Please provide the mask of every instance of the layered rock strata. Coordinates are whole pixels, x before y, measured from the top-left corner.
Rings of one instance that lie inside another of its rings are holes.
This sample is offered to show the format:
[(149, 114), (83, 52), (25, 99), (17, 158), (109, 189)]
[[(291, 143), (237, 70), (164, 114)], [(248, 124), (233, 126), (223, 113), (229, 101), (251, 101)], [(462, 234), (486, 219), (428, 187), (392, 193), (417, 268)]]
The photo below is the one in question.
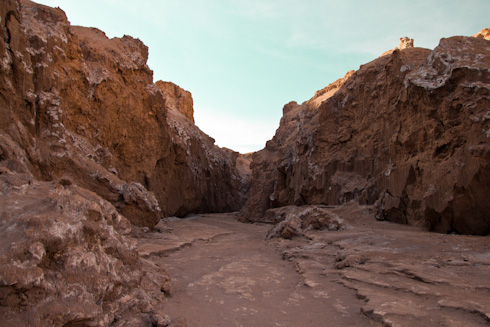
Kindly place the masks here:
[(241, 215), (243, 221), (262, 221), (266, 209), (290, 205), (318, 204), (337, 205), (353, 200), (363, 204), (378, 204), (378, 219), (420, 226), (433, 231), (484, 235), (490, 233), (490, 208), (486, 196), (490, 191), (490, 111), (490, 42), (481, 38), (459, 36), (441, 40), (439, 46), (432, 51), (419, 48), (396, 50), (363, 66), (351, 76), (333, 83), (320, 101), (316, 97), (302, 104), (291, 103), (284, 106), (284, 114), (275, 136), (264, 149), (254, 154), (252, 163), (253, 183), (249, 200)]

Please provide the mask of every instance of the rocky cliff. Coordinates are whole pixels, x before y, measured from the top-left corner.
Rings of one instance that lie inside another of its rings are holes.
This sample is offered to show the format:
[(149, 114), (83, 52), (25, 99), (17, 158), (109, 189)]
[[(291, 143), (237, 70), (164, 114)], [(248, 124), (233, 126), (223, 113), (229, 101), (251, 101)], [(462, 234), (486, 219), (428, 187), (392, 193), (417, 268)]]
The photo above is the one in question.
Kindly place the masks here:
[(264, 215), (267, 209), (290, 205), (318, 204), (337, 205), (353, 200), (363, 204), (377, 204), (377, 219), (419, 226), (442, 233), (452, 232), (481, 235), (490, 234), (490, 207), (486, 197), (490, 189), (490, 42), (482, 38), (459, 36), (441, 40), (439, 46), (432, 51), (419, 48), (397, 49), (363, 66), (358, 70), (317, 93), (314, 98), (300, 105), (293, 102), (284, 106), (284, 114), (276, 134), (264, 149), (254, 154), (252, 164), (253, 182), (249, 201), (240, 215), (243, 221), (266, 221), (269, 215)]
[(249, 186), (249, 161), (239, 153), (217, 147), (212, 139), (194, 126), (192, 97), (190, 93), (171, 83), (159, 82), (154, 85), (152, 72), (147, 65), (148, 49), (141, 41), (128, 36), (110, 39), (99, 29), (71, 26), (62, 10), (39, 5), (26, 0), (3, 0), (0, 9), (0, 230), (2, 237), (0, 252), (0, 325), (58, 326), (169, 325), (168, 319), (156, 313), (160, 297), (170, 292), (168, 278), (164, 271), (140, 259), (128, 234), (132, 224), (151, 228), (164, 216), (239, 210), (245, 201)]
[(161, 216), (176, 215), (182, 216), (191, 212), (222, 211), (237, 211), (245, 201), (248, 186), (247, 175), (243, 173), (243, 163), (238, 153), (216, 147), (212, 139), (198, 129), (193, 122), (193, 101), (190, 93), (171, 83), (159, 82), (153, 84), (151, 71), (146, 64), (149, 49), (140, 41), (127, 36), (111, 39), (98, 29), (70, 26), (63, 11), (35, 4), (28, 1), (9, 1), (2, 8), (2, 41), (0, 46), (2, 70), (0, 109), (1, 165), (15, 171), (31, 174), (40, 180), (55, 180), (64, 179), (93, 191), (112, 203), (135, 224), (153, 226)]

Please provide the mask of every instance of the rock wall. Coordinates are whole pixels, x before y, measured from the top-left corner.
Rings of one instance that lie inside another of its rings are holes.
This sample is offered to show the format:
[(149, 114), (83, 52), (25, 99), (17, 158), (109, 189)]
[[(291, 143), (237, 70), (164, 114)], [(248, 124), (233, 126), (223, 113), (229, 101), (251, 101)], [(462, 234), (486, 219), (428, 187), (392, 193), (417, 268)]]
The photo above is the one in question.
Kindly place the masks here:
[(166, 101), (166, 106), (171, 109), (179, 112), (182, 114), (194, 124), (194, 120), (193, 101), (192, 96), (190, 92), (183, 89), (174, 83), (170, 82), (156, 81), (155, 85), (162, 93)]
[(490, 110), (490, 42), (482, 38), (466, 37), (452, 37), (441, 41), (433, 51), (419, 48), (396, 50), (363, 66), (351, 76), (332, 84), (318, 101), (318, 95), (302, 105), (291, 103), (284, 107), (284, 115), (274, 138), (266, 144), (266, 148), (254, 154), (252, 163), (253, 181), (249, 201), (241, 213), (241, 220), (260, 221), (267, 209), (289, 205), (318, 204), (337, 205), (353, 200), (363, 204), (378, 204), (378, 219), (425, 227), (430, 230), (445, 233), (453, 232), (482, 235), (490, 233), (490, 204), (484, 199), (490, 191)]
[(32, 176), (13, 172), (4, 167), (0, 167), (0, 234), (2, 238), (0, 246), (0, 326), (148, 326), (165, 326), (171, 321), (162, 313), (161, 303), (165, 294), (171, 293), (170, 280), (165, 270), (139, 258), (134, 241), (127, 237), (131, 230), (130, 222), (118, 213), (115, 207), (92, 192), (74, 185), (37, 181)]
[(178, 111), (171, 110), (167, 111), (167, 123), (170, 129), (173, 152), (173, 161), (169, 164), (163, 159), (157, 162), (152, 174), (149, 179), (148, 188), (153, 191), (159, 200), (165, 204), (166, 211), (178, 216), (183, 216), (191, 212), (197, 213), (216, 212), (230, 212), (239, 211), (243, 206), (247, 198), (250, 185), (250, 160), (246, 156), (225, 148), (220, 148), (214, 145), (214, 140), (200, 130), (185, 116)]
[(140, 258), (129, 235), (131, 224), (151, 228), (164, 216), (239, 210), (245, 201), (250, 183), (250, 159), (235, 152), (220, 148), (193, 123), (192, 95), (171, 83), (153, 83), (152, 71), (147, 67), (148, 48), (140, 41), (128, 36), (110, 39), (98, 29), (71, 26), (62, 10), (39, 5), (26, 0), (5, 0), (0, 7), (0, 233), (0, 326), (168, 326), (172, 321), (161, 313), (162, 297), (170, 293), (170, 280), (164, 270)]
[(101, 31), (94, 28), (70, 26), (63, 11), (24, 1), (6, 1), (2, 8), (0, 58), (2, 76), (0, 82), (0, 139), (0, 165), (15, 171), (32, 174), (36, 179), (49, 181), (64, 179), (95, 192), (115, 205), (118, 210), (135, 224), (152, 227), (162, 216), (177, 215), (182, 216), (192, 212), (215, 212), (239, 210), (245, 201), (249, 185), (247, 174), (243, 174), (243, 161), (240, 154), (214, 146), (214, 140), (203, 133), (193, 123), (193, 101), (190, 93), (171, 83), (158, 82), (154, 85), (152, 71), (147, 67), (148, 48), (140, 41), (128, 36), (110, 39)]

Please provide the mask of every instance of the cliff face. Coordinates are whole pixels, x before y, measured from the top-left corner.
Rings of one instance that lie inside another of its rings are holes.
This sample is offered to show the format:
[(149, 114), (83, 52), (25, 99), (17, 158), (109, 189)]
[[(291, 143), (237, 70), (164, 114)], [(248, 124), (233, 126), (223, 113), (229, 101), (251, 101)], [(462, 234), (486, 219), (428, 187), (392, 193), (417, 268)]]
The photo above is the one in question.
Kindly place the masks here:
[(156, 81), (155, 85), (162, 93), (162, 94), (166, 100), (166, 106), (171, 109), (175, 111), (179, 112), (183, 115), (190, 121), (194, 124), (194, 120), (193, 101), (192, 96), (190, 92), (183, 89), (174, 83), (170, 82)]
[(250, 183), (250, 160), (244, 156), (226, 148), (219, 148), (214, 145), (214, 140), (194, 126), (188, 118), (177, 111), (169, 110), (167, 114), (167, 122), (170, 129), (174, 157), (169, 165), (164, 159), (157, 162), (149, 181), (148, 186), (150, 190), (154, 191), (157, 197), (165, 205), (166, 211), (182, 217), (190, 212), (200, 213), (211, 212), (226, 212), (239, 211), (247, 200)]
[[(1, 164), (15, 171), (32, 173), (39, 180), (55, 180), (64, 179), (93, 191), (114, 204), (122, 214), (138, 225), (153, 226), (162, 215), (184, 215), (191, 212), (222, 211), (237, 211), (244, 202), (248, 185), (247, 177), (237, 167), (238, 153), (216, 147), (213, 140), (199, 130), (193, 123), (193, 106), (191, 94), (170, 83), (152, 83), (152, 72), (146, 64), (148, 49), (141, 41), (128, 37), (109, 39), (98, 29), (70, 26), (63, 11), (27, 2), (10, 1), (8, 6), (3, 6), (1, 55), (2, 71), (0, 108), (3, 119), (0, 123), (2, 156)], [(228, 197), (218, 196), (224, 192)]]
[(242, 220), (257, 221), (263, 220), (266, 209), (288, 205), (319, 204), (340, 204), (353, 200), (363, 204), (378, 204), (378, 218), (401, 223), (422, 226), (430, 230), (446, 233), (453, 232), (482, 235), (490, 233), (490, 207), (485, 198), (490, 190), (490, 147), (488, 110), (490, 102), (490, 42), (484, 39), (469, 37), (453, 37), (441, 40), (438, 47), (432, 51), (418, 48), (396, 50), (363, 66), (351, 76), (333, 83), (318, 101), (318, 94), (311, 100), (301, 105), (294, 103), (286, 105), (279, 129), (264, 150), (257, 152), (253, 158), (253, 182), (249, 201), (241, 213)]
[(243, 205), (249, 188), (249, 161), (238, 153), (214, 146), (214, 140), (199, 130), (193, 123), (193, 105), (190, 93), (170, 83), (153, 84), (152, 71), (147, 67), (148, 48), (140, 41), (127, 36), (111, 39), (98, 29), (70, 26), (63, 11), (22, 0), (5, 0), (0, 7), (0, 230), (2, 237), (0, 252), (0, 325), (59, 326), (89, 325), (94, 326), (167, 326), (171, 321), (160, 313), (161, 297), (170, 292), (169, 279), (165, 271), (140, 258), (129, 235), (131, 224), (152, 228), (163, 216), (184, 215), (193, 212), (237, 211)]

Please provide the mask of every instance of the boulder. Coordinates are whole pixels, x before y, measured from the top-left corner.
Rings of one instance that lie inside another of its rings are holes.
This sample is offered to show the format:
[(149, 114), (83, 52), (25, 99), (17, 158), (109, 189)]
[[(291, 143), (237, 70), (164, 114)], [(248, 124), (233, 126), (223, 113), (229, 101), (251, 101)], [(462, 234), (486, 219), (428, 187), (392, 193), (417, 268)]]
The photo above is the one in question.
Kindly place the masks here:
[(281, 238), (290, 239), (299, 236), (305, 236), (307, 231), (312, 230), (322, 230), (335, 231), (347, 229), (348, 227), (340, 217), (326, 207), (324, 206), (288, 206), (267, 210), (264, 216), (266, 222), (273, 222), (277, 223), (267, 234), (267, 239), (281, 237)]
[(135, 242), (128, 237), (131, 230), (131, 223), (118, 213), (114, 206), (94, 193), (78, 186), (39, 181), (26, 174), (15, 173), (6, 168), (0, 168), (0, 233), (2, 237), (0, 249), (0, 326), (70, 326), (74, 325), (95, 326), (106, 326), (131, 321), (143, 326), (148, 321), (156, 319), (160, 321), (155, 310), (163, 299), (164, 294), (171, 292), (170, 279), (164, 270), (140, 259), (135, 247)]

